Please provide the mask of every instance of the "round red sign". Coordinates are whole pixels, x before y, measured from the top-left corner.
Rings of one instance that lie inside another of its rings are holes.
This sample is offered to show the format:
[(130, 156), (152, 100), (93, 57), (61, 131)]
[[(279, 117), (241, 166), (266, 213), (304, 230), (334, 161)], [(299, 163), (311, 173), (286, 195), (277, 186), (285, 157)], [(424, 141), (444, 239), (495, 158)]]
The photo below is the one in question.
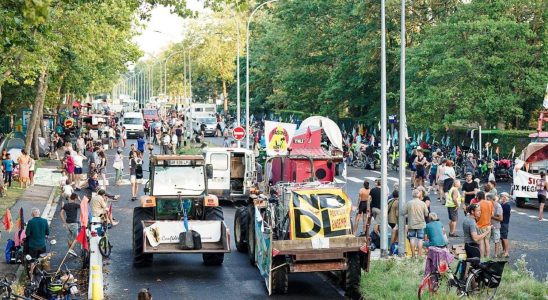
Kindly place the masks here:
[(239, 141), (241, 141), (245, 136), (245, 129), (243, 127), (239, 126), (234, 128), (232, 134), (233, 138)]
[(64, 124), (65, 127), (68, 128), (72, 128), (74, 125), (74, 119), (70, 118), (66, 118), (68, 119), (65, 119)]

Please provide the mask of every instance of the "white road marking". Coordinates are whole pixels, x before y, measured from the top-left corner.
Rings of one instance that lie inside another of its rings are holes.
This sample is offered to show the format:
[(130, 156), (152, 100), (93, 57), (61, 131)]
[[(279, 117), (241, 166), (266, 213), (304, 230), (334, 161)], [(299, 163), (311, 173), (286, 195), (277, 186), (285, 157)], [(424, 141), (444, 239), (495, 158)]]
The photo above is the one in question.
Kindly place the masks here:
[(350, 181), (357, 183), (361, 183), (363, 181), (355, 177), (347, 177), (347, 180)]
[(378, 174), (382, 174), (381, 173), (380, 171), (372, 170), (370, 171)]
[[(539, 217), (535, 215), (528, 215), (527, 213), (519, 211), (512, 209), (511, 212), (516, 214), (528, 216), (527, 217), (534, 219), (536, 219)], [(542, 222), (548, 222), (548, 219), (543, 219)]]

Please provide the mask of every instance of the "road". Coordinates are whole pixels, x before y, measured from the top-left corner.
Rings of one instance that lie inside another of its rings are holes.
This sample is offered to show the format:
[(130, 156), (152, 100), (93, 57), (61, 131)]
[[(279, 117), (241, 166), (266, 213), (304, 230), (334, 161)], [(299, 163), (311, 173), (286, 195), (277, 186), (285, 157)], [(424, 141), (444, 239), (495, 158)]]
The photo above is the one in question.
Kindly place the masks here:
[[(231, 240), (233, 252), (225, 255), (225, 260), (223, 266), (209, 267), (203, 265), (201, 255), (155, 255), (153, 267), (136, 268), (132, 267), (132, 223), (132, 212), (137, 203), (130, 201), (130, 185), (113, 186), (114, 171), (109, 167), (107, 176), (110, 180), (110, 184), (107, 188), (107, 192), (122, 195), (119, 201), (113, 203), (114, 218), (120, 220), (120, 224), (110, 231), (110, 238), (114, 246), (111, 257), (107, 262), (105, 268), (106, 295), (111, 299), (135, 299), (137, 292), (142, 288), (149, 288), (155, 299), (193, 299), (263, 299), (267, 297), (267, 291), (257, 269), (250, 265), (246, 254), (236, 252), (233, 240)], [(546, 236), (548, 222), (539, 222), (528, 215), (536, 215), (536, 211), (531, 209), (518, 209), (514, 207), (510, 225), (511, 257), (512, 262), (525, 254), (530, 267), (537, 278), (545, 278), (548, 265), (545, 259), (545, 251), (548, 247)], [(342, 291), (336, 287), (331, 280), (317, 274), (291, 274), (289, 278), (289, 294), (278, 298), (291, 299), (342, 299)], [(372, 181), (381, 175), (378, 171), (374, 171), (349, 168), (346, 189), (356, 205), (356, 196), (364, 178)], [(52, 221), (52, 229), (59, 242), (55, 247), (62, 254), (66, 239), (58, 215)], [(225, 221), (232, 231), (235, 208), (231, 204), (223, 203)], [(446, 209), (440, 203), (434, 200), (432, 210), (438, 214), (445, 224), (447, 219)], [(397, 180), (397, 173), (392, 171), (388, 173), (390, 189)], [(509, 190), (509, 184), (501, 184), (498, 188), (500, 192)], [(460, 211), (458, 229), (462, 237), (461, 221), (464, 217)], [(114, 151), (109, 149), (108, 154), (109, 162), (113, 161)], [(462, 243), (462, 238), (451, 238), (450, 243)], [(148, 170), (148, 154), (146, 154), (144, 170)], [(408, 186), (408, 195), (412, 192)], [(124, 179), (130, 179), (125, 174)], [(215, 138), (214, 143), (220, 142)]]
[[(113, 203), (114, 218), (120, 220), (120, 224), (110, 231), (110, 238), (114, 246), (111, 257), (105, 269), (106, 294), (111, 299), (135, 299), (137, 292), (142, 288), (149, 288), (155, 299), (216, 299), (264, 299), (267, 295), (266, 287), (256, 267), (250, 265), (247, 254), (237, 252), (233, 239), (231, 240), (233, 252), (225, 255), (223, 266), (204, 266), (201, 255), (184, 255), (180, 254), (160, 255), (155, 255), (153, 266), (142, 268), (133, 268), (132, 263), (132, 217), (133, 209), (139, 203), (130, 201), (130, 185), (113, 186), (113, 171), (109, 168), (110, 185), (106, 188), (108, 192), (122, 195), (119, 201)], [(341, 291), (334, 288), (331, 282), (315, 274), (291, 274), (289, 288), (289, 297), (285, 296), (284, 299), (316, 299), (320, 298), (335, 299), (342, 299)], [(223, 208), (226, 225), (232, 230), (235, 208), (229, 204), (224, 204)], [(108, 150), (109, 162), (113, 162), (114, 151)], [(148, 170), (148, 166), (144, 165), (144, 170)], [(148, 165), (148, 157), (144, 162)], [(159, 153), (157, 148), (154, 153)], [(145, 173), (145, 179), (149, 175)], [(126, 174), (125, 179), (129, 179)]]

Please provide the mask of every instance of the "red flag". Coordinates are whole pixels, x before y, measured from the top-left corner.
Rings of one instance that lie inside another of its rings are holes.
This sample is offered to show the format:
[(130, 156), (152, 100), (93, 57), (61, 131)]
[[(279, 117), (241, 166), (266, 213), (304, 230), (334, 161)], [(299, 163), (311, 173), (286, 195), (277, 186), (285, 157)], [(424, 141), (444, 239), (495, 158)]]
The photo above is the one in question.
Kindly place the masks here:
[(10, 210), (8, 209), (6, 209), (6, 211), (3, 217), (3, 221), (4, 229), (7, 231), (11, 232), (12, 228), (13, 228), (13, 224)]
[(87, 241), (86, 231), (86, 227), (84, 226), (82, 226), (75, 240), (81, 244), (83, 249), (88, 250), (89, 250), (88, 239)]

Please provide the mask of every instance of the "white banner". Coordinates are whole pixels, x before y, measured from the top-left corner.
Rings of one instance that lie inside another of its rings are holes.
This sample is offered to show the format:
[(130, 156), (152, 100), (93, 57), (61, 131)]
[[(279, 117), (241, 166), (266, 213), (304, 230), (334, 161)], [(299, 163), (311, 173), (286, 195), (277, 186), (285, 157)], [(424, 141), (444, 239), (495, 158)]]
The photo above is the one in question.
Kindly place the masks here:
[(512, 189), (514, 197), (537, 198), (536, 183), (539, 178), (540, 180), (540, 175), (534, 175), (521, 170), (514, 170), (513, 179), (513, 184)]
[(265, 138), (267, 149), (267, 156), (283, 155), (287, 155), (287, 149), (294, 135), (296, 128), (296, 124), (277, 122), (269, 121), (265, 121)]

